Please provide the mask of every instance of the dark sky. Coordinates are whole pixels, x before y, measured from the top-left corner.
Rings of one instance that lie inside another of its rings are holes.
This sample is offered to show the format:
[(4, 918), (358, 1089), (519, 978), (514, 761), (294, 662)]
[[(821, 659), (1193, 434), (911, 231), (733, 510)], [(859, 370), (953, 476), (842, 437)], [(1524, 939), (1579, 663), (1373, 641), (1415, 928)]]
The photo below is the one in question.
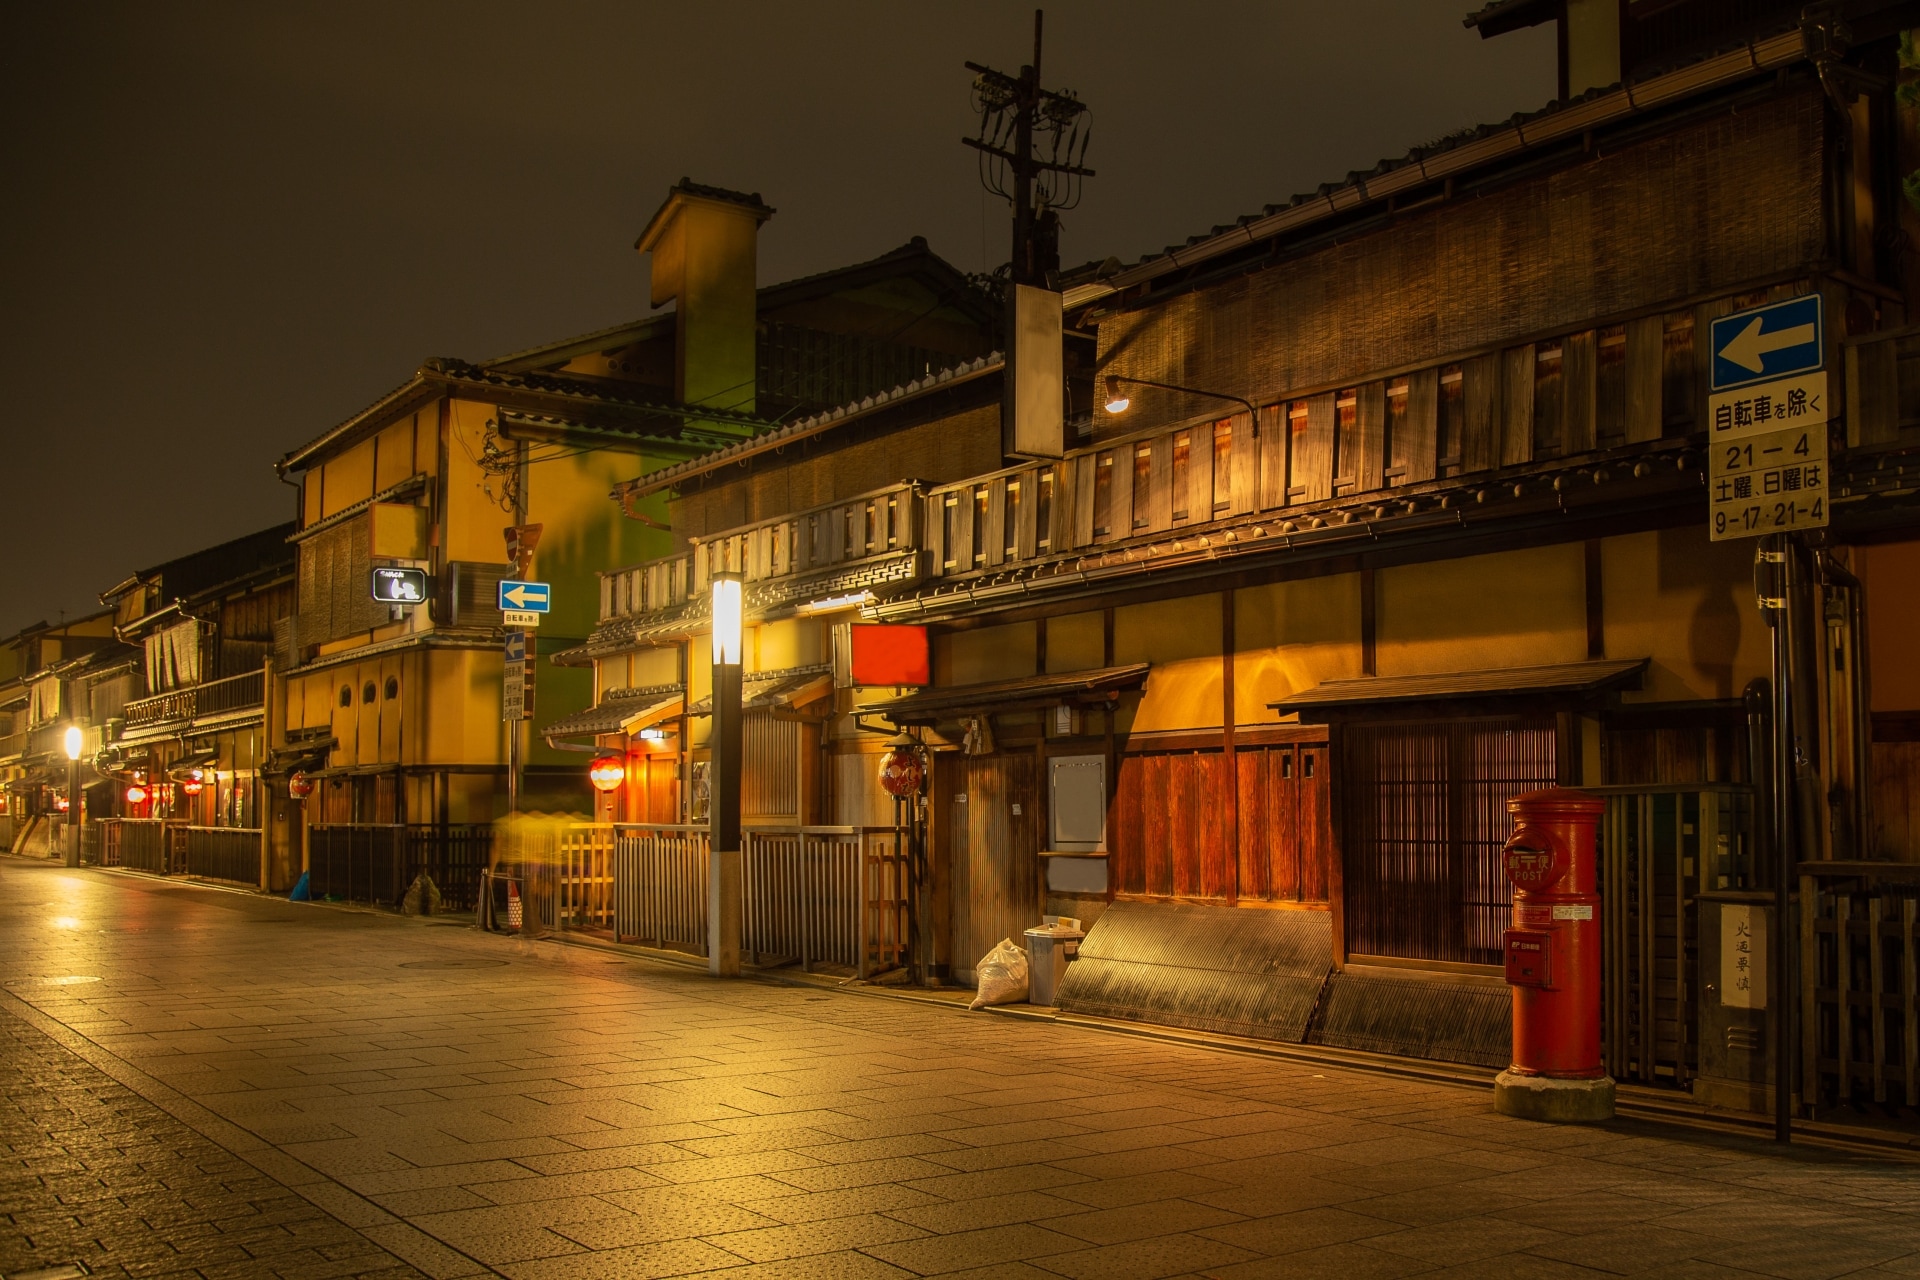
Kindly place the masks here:
[[(273, 460), (397, 386), (430, 354), (482, 358), (645, 315), (645, 265), (631, 243), (678, 177), (759, 192), (780, 211), (760, 235), (764, 283), (875, 256), (919, 233), (963, 270), (988, 269), (1007, 258), (1007, 214), (979, 191), (973, 156), (956, 142), (970, 127), (968, 58), (1015, 71), (1031, 52), (1031, 5), (998, 2), (451, 4), (14, 5), (0, 49), (0, 383), (8, 392), (0, 450), (0, 632), (97, 607), (96, 594), (134, 570), (291, 517), (294, 492), (275, 481)], [(1187, 4), (1074, 0), (1048, 7), (1045, 81), (1077, 90), (1092, 108), (1094, 181), (1064, 228), (1063, 259), (1134, 258), (1458, 128), (1542, 105), (1554, 90), (1551, 27), (1484, 41), (1459, 23), (1470, 0), (1275, 0)]]

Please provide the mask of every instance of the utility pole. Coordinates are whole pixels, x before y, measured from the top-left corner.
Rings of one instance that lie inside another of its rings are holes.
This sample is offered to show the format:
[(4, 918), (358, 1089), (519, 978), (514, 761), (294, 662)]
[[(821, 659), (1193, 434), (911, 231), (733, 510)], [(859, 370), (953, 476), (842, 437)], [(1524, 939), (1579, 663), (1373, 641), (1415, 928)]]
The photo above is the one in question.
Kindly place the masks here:
[[(1013, 212), (1011, 283), (1049, 288), (1048, 276), (1058, 270), (1058, 210), (1074, 208), (1080, 196), (1080, 180), (1096, 175), (1082, 164), (1091, 135), (1087, 108), (1071, 90), (1049, 91), (1041, 86), (1043, 10), (1035, 10), (1033, 61), (1015, 77), (971, 61), (964, 65), (976, 75), (973, 90), (975, 108), (980, 112), (979, 136), (961, 140), (981, 154), (981, 181), (988, 190), (1010, 202)], [(1046, 156), (1036, 155), (1036, 139), (1044, 141)]]

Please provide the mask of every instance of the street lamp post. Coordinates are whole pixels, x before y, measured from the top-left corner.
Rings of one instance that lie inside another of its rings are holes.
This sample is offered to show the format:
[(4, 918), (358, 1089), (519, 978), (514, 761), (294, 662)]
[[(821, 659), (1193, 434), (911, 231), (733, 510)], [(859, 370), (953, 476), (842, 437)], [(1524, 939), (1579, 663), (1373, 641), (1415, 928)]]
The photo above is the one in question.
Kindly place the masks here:
[(77, 868), (80, 864), (80, 826), (83, 804), (79, 788), (79, 760), (83, 745), (83, 731), (76, 725), (70, 725), (64, 733), (64, 748), (69, 761), (68, 814), (65, 866)]
[(1131, 398), (1123, 391), (1123, 385), (1140, 386), (1233, 402), (1246, 408), (1257, 432), (1258, 416), (1256, 408), (1251, 402), (1239, 396), (1163, 382), (1120, 375), (1104, 375), (1105, 395), (1104, 407), (1108, 413), (1117, 415), (1126, 411), (1131, 406)]
[(742, 580), (737, 574), (719, 573), (712, 578), (712, 726), (709, 767), (710, 868), (709, 875), (709, 969), (715, 977), (740, 975), (742, 846), (740, 781), (742, 756)]

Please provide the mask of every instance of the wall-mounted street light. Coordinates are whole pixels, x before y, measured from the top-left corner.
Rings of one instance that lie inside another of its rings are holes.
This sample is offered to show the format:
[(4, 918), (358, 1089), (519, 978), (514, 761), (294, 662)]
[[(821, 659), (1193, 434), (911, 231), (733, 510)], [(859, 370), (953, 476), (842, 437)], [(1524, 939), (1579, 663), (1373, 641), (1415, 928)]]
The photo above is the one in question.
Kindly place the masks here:
[(1122, 388), (1126, 385), (1142, 386), (1233, 402), (1245, 407), (1257, 426), (1257, 413), (1253, 404), (1242, 397), (1151, 380), (1109, 374), (1104, 377), (1105, 391), (1104, 409), (1111, 414), (1120, 414), (1130, 407), (1131, 399)]
[(63, 744), (69, 763), (69, 802), (67, 826), (67, 841), (64, 860), (66, 866), (75, 867), (80, 866), (80, 824), (84, 807), (79, 788), (79, 761), (84, 743), (84, 735), (78, 725), (70, 725), (65, 731)]
[(740, 971), (741, 902), (741, 819), (743, 582), (737, 573), (716, 573), (712, 579), (712, 727), (709, 749), (710, 882), (709, 887), (709, 969), (715, 976), (737, 976)]

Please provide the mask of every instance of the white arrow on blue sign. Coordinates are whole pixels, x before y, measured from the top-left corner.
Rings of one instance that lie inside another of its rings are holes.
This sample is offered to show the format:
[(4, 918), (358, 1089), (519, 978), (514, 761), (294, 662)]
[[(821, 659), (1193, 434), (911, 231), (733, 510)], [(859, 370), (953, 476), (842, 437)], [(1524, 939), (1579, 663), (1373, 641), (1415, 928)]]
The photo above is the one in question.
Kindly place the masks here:
[(1819, 294), (1809, 294), (1713, 320), (1711, 327), (1711, 392), (1716, 392), (1817, 370), (1824, 364), (1824, 335), (1822, 301)]
[(506, 633), (504, 653), (505, 661), (509, 663), (522, 663), (526, 661), (527, 639), (524, 632), (510, 631)]
[(499, 608), (503, 611), (545, 613), (550, 611), (550, 585), (546, 583), (502, 580), (499, 585)]

